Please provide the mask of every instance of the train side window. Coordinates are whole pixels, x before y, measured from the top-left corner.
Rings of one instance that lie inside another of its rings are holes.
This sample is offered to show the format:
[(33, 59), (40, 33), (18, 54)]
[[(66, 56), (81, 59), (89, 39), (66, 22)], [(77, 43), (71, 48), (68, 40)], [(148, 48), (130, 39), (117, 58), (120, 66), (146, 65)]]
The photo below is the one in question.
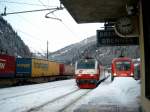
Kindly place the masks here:
[(144, 44), (145, 60), (145, 95), (150, 101), (150, 17), (148, 13), (148, 10), (150, 10), (149, 4), (148, 6), (145, 0), (142, 0), (142, 4), (143, 18), (143, 26), (144, 40)]

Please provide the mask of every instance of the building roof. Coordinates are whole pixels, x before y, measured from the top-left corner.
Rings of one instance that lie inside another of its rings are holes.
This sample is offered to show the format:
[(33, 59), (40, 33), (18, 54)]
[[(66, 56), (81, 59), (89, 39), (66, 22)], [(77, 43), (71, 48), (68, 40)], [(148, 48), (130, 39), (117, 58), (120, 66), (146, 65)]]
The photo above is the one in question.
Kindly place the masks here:
[(128, 15), (127, 14), (126, 7), (134, 4), (137, 3), (137, 0), (60, 0), (61, 2), (66, 8), (78, 24), (79, 23), (92, 23), (99, 22), (112, 21), (119, 17)]

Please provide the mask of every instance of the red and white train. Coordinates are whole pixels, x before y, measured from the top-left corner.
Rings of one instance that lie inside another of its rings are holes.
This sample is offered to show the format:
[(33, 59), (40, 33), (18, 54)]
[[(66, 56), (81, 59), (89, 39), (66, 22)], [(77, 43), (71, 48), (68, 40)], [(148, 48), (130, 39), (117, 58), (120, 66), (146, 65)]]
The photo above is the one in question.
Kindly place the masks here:
[(75, 76), (76, 82), (79, 88), (95, 88), (100, 80), (104, 79), (105, 78), (103, 68), (98, 62), (96, 59), (81, 59), (77, 61), (75, 65)]
[(132, 61), (133, 60), (127, 57), (120, 57), (119, 58), (115, 58), (112, 60), (112, 64), (111, 68), (112, 66), (112, 72), (111, 79), (113, 82), (114, 78), (115, 77), (133, 77), (134, 75), (134, 65)]

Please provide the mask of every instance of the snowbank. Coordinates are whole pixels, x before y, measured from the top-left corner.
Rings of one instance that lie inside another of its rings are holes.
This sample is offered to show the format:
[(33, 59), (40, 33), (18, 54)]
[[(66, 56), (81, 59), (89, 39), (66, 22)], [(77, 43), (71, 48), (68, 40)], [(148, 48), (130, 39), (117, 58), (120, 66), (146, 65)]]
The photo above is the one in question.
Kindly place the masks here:
[(101, 84), (95, 89), (87, 96), (81, 101), (77, 104), (76, 103), (76, 107), (74, 107), (74, 111), (76, 112), (79, 111), (83, 112), (87, 112), (86, 110), (90, 111), (92, 109), (93, 109), (92, 111), (97, 112), (101, 111), (108, 112), (139, 112), (140, 104), (140, 85), (139, 81), (137, 81), (132, 78), (121, 77), (119, 78), (115, 78), (113, 82), (105, 81), (105, 82)]

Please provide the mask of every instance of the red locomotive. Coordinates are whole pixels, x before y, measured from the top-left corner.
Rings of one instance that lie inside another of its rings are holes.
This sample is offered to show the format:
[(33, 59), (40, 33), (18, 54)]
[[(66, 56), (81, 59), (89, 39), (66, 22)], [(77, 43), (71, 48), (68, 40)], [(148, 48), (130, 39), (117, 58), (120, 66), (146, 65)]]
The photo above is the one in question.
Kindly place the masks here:
[(116, 58), (112, 60), (112, 72), (111, 79), (113, 82), (114, 77), (133, 77), (134, 73), (134, 65), (132, 61), (132, 59), (125, 57), (119, 57), (121, 58)]
[(103, 71), (102, 72), (103, 67), (101, 66), (100, 65), (96, 59), (82, 59), (78, 61), (77, 60), (75, 67), (75, 74), (76, 82), (79, 88), (95, 88), (97, 85), (98, 81), (101, 81), (99, 80), (104, 78), (104, 74), (102, 73)]

